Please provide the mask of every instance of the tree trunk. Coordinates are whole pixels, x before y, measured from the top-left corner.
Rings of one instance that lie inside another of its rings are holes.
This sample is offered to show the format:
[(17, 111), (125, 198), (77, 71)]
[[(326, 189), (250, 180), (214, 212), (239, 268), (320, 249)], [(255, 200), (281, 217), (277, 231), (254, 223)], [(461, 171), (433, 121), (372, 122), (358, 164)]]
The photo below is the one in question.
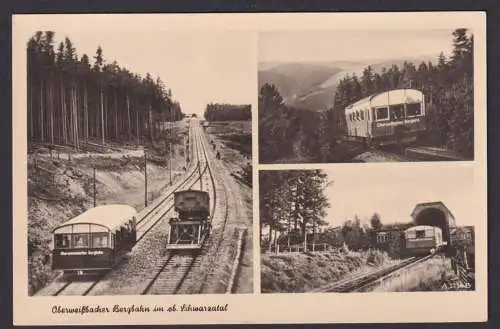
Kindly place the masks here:
[(78, 119), (77, 98), (77, 83), (75, 82), (73, 83), (72, 92), (72, 99), (74, 122), (74, 141), (75, 149), (78, 150), (79, 148), (79, 128)]
[(303, 229), (302, 227), (304, 239), (303, 243), (304, 247), (304, 252), (308, 251), (307, 250), (307, 227), (306, 222), (304, 217)]
[(137, 144), (141, 143), (140, 142), (139, 131), (139, 118), (138, 111), (136, 111), (136, 128), (137, 140)]
[(117, 90), (115, 90), (114, 95), (114, 112), (115, 116), (114, 125), (115, 138), (118, 139), (119, 132), (118, 127), (118, 112), (117, 95)]
[(100, 92), (100, 96), (101, 122), (101, 142), (103, 146), (105, 143), (105, 139), (104, 116), (104, 109), (103, 96), (103, 92), (101, 88), (99, 91)]
[(128, 132), (129, 140), (132, 140), (132, 134), (131, 123), (130, 108), (130, 104), (128, 92), (126, 95), (127, 111), (128, 124), (127, 128)]
[(87, 86), (84, 82), (84, 122), (85, 128), (84, 126), (85, 135), (85, 139), (88, 140), (89, 136), (89, 123), (88, 104), (88, 93)]
[(51, 144), (54, 145), (54, 111), (53, 92), (53, 85), (52, 81), (49, 85), (49, 101), (50, 119), (51, 139)]
[(44, 82), (42, 78), (40, 88), (40, 115), (41, 133), (41, 143), (44, 143), (44, 96), (43, 98), (44, 90), (43, 92)]
[(291, 227), (291, 220), (289, 216), (287, 219), (288, 224), (287, 231), (287, 246), (289, 249), (290, 245), (290, 241)]
[(69, 131), (70, 141), (74, 146), (75, 141), (74, 128), (74, 122), (73, 103), (73, 87), (71, 82), (69, 85)]
[[(262, 244), (263, 227), (262, 223), (259, 223), (259, 240), (262, 246)], [(187, 169), (187, 165), (186, 163), (186, 167)]]
[(67, 132), (67, 117), (65, 90), (63, 83), (61, 81), (61, 97), (62, 121), (63, 143), (66, 144), (68, 143)]
[(152, 108), (150, 102), (149, 105), (149, 112), (148, 110), (149, 118), (149, 126), (151, 142), (153, 142), (154, 137), (153, 134), (153, 125), (152, 112)]
[(269, 242), (268, 251), (270, 252), (272, 250), (273, 234), (273, 230), (271, 224), (269, 227)]
[(312, 247), (312, 251), (315, 251), (316, 234), (316, 223), (313, 218), (313, 236)]
[(34, 123), (33, 116), (33, 90), (32, 77), (30, 77), (30, 80), (28, 85), (29, 105), (29, 110), (28, 110), (30, 126), (30, 143), (33, 143), (34, 131), (34, 126), (33, 121)]

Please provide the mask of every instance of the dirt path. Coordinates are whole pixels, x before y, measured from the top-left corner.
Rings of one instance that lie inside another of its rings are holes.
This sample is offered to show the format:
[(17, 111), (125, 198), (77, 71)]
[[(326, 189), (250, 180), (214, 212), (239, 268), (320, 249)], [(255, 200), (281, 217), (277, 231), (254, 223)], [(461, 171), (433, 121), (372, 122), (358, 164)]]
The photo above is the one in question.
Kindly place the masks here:
[(51, 155), (46, 153), (37, 154), (36, 156), (40, 158), (52, 158), (56, 159), (69, 160), (69, 158), (73, 159), (88, 158), (110, 158), (117, 159), (125, 157), (144, 157), (144, 150), (124, 150), (120, 152), (100, 153), (91, 152), (87, 153), (80, 153), (70, 154), (62, 152), (58, 156), (55, 154)]
[[(253, 275), (252, 238), (253, 240), (252, 227), (253, 223), (252, 218), (252, 192), (250, 188), (234, 180), (231, 175), (232, 166), (220, 160), (216, 160), (213, 148), (207, 147), (208, 152), (216, 175), (225, 188), (229, 205), (229, 218), (226, 236), (227, 239), (233, 237), (233, 232), (237, 229), (247, 229), (248, 233), (245, 242), (245, 248), (239, 277), (237, 279), (236, 293), (253, 293)], [(205, 140), (205, 144), (208, 146), (206, 135), (202, 132)]]
[(371, 150), (362, 153), (354, 158), (354, 160), (364, 162), (407, 162), (412, 160), (404, 156), (379, 150)]

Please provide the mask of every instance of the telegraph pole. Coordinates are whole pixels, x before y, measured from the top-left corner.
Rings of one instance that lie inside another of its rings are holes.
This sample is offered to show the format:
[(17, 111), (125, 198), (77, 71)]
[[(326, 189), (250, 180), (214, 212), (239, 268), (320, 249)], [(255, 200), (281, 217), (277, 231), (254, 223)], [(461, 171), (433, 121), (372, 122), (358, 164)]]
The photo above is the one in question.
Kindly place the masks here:
[(170, 137), (169, 144), (169, 171), (170, 185), (172, 185), (172, 147), (171, 147), (173, 135), (173, 131), (172, 110), (170, 110), (170, 128), (169, 133)]
[(93, 207), (96, 207), (96, 176), (96, 169), (94, 164), (93, 169)]
[(185, 136), (184, 138), (184, 143), (185, 159), (185, 165), (186, 171), (188, 166), (189, 161), (188, 146)]
[(147, 189), (147, 162), (146, 147), (144, 147), (144, 168), (145, 186), (145, 206), (146, 208), (148, 204)]
[(170, 155), (169, 160), (170, 164), (169, 165), (170, 171), (169, 176), (170, 174), (170, 185), (172, 185), (172, 151), (171, 142), (169, 142), (169, 153)]

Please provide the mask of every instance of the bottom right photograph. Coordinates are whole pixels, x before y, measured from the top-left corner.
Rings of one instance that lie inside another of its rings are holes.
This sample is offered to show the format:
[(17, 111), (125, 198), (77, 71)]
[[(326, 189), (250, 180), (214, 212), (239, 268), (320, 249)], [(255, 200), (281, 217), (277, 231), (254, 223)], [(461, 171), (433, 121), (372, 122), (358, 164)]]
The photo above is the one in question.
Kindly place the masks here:
[(475, 289), (475, 225), (486, 223), (485, 212), (480, 202), (474, 197), (477, 193), (473, 168), (466, 166), (384, 166), (378, 167), (293, 170), (259, 170), (259, 193), (261, 269), (261, 293), (314, 293), (449, 291), (471, 291)]

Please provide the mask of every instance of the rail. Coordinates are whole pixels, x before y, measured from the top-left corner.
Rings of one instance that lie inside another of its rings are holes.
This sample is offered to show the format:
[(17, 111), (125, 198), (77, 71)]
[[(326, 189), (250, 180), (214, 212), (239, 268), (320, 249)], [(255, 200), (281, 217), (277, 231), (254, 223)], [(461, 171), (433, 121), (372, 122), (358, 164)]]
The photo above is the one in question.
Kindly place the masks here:
[[(198, 173), (201, 175), (189, 185), (189, 188), (196, 184), (209, 169), (207, 164), (202, 172), (198, 172), (198, 167), (194, 166), (192, 171), (182, 182), (177, 184), (176, 188), (169, 193), (164, 197), (161, 198), (159, 202), (155, 202), (155, 204), (143, 214), (138, 222), (138, 226), (146, 221), (149, 223), (152, 216), (154, 220), (156, 215), (158, 214), (157, 210), (164, 206), (167, 200), (172, 197), (175, 191), (179, 190), (183, 186)], [(55, 291), (51, 296), (68, 295), (86, 295), (105, 277), (103, 275), (94, 280), (86, 281), (70, 280), (66, 282), (63, 282), (62, 286)], [(172, 205), (166, 209), (162, 209), (160, 216), (144, 231), (138, 241), (142, 239), (163, 217), (163, 215), (172, 209), (174, 205)], [(197, 149), (196, 156), (197, 154), (197, 162), (200, 163), (200, 155), (204, 150)], [(167, 266), (170, 260), (176, 255), (172, 253), (172, 256), (165, 262), (165, 266)], [(198, 146), (203, 149), (203, 145), (199, 142)], [(211, 171), (209, 175), (212, 175)]]
[(359, 291), (379, 282), (386, 280), (393, 276), (398, 271), (414, 266), (435, 256), (435, 254), (431, 254), (423, 257), (410, 257), (398, 263), (380, 268), (372, 272), (364, 273), (359, 273), (351, 277), (346, 278), (329, 285), (312, 290), (312, 292), (350, 292)]
[[(184, 284), (193, 268), (199, 265), (200, 257), (200, 253), (196, 253), (186, 254), (179, 251), (172, 251), (146, 286), (142, 293), (143, 295), (160, 293), (163, 294), (177, 294)], [(206, 148), (202, 140), (202, 136), (198, 134), (197, 139), (199, 150), (202, 153), (205, 164), (204, 170), (200, 174), (199, 180), (203, 180), (203, 175), (207, 172), (212, 184), (213, 194), (213, 200), (210, 218), (210, 228), (215, 213), (217, 201), (217, 195), (214, 176), (206, 150)], [(205, 247), (207, 239), (204, 239), (201, 249)], [(201, 160), (198, 156), (198, 162), (201, 166)], [(196, 180), (193, 185), (198, 181)]]

